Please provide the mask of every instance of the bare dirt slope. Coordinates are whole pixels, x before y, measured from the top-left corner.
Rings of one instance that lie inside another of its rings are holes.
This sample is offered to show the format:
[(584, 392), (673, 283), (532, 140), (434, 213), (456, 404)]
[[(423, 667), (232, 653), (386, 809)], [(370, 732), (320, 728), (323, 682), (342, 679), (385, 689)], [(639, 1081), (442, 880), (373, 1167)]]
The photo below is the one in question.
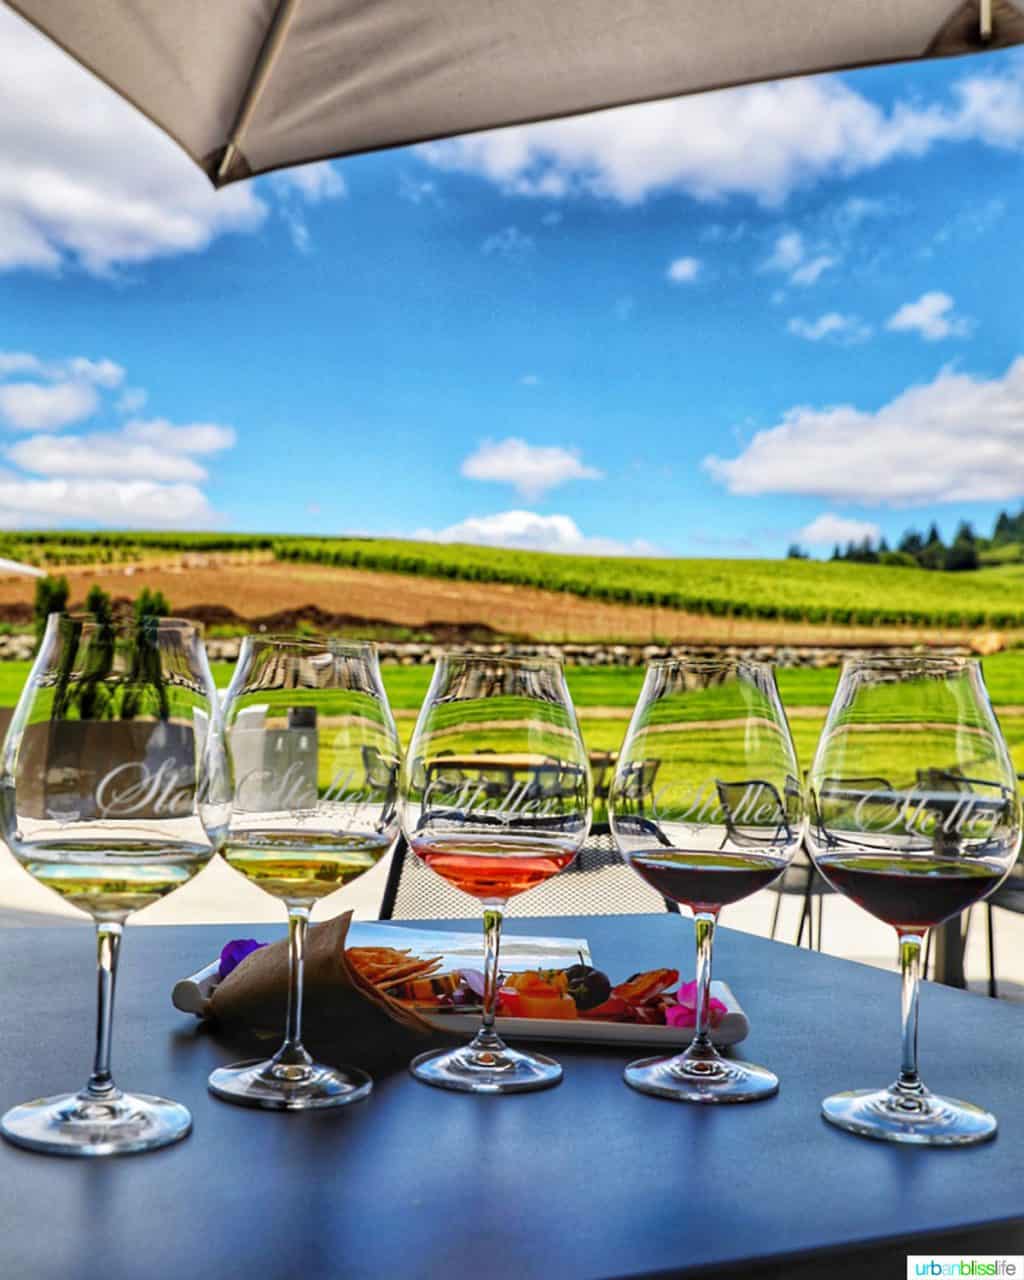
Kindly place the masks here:
[[(145, 585), (163, 591), (175, 609), (217, 605), (245, 621), (313, 606), (325, 613), (380, 620), (415, 629), (434, 624), (479, 625), (504, 634), (552, 642), (579, 641), (836, 644), (969, 642), (972, 634), (964, 630), (827, 626), (700, 616), (669, 609), (611, 604), (521, 586), (470, 583), (326, 566), (191, 556), (186, 564), (167, 563), (121, 568), (106, 565), (69, 567), (65, 572), (72, 586), (72, 602), (80, 604), (93, 581), (116, 597), (133, 596)], [(35, 585), (30, 578), (4, 578), (0, 580), (0, 607), (31, 604)]]

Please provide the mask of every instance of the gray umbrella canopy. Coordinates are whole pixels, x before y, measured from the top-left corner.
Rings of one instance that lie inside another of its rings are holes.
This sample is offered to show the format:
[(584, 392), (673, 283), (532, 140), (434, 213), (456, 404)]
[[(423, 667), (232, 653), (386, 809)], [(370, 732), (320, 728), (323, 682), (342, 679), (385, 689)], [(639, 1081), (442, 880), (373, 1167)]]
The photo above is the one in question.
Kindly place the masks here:
[(156, 122), (182, 146), (217, 186), (283, 166), (703, 90), (840, 68), (969, 52), (1024, 42), (1024, 0), (701, 0), (12, 0), (11, 6)]

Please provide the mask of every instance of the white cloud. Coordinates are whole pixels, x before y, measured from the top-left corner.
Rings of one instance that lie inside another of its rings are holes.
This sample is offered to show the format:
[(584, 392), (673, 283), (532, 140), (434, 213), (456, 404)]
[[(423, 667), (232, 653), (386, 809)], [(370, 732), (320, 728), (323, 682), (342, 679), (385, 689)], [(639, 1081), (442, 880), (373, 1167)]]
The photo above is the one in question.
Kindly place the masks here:
[(902, 332), (917, 332), (924, 340), (935, 341), (951, 337), (968, 337), (972, 330), (972, 322), (966, 318), (953, 314), (954, 300), (949, 294), (938, 291), (924, 293), (917, 301), (904, 304), (890, 317), (886, 324), (888, 330)]
[(96, 411), (99, 402), (95, 388), (86, 382), (62, 382), (50, 384), (13, 382), (0, 385), (0, 421), (10, 428), (22, 430), (54, 430), (89, 417)]
[(813, 342), (827, 340), (845, 345), (853, 345), (867, 340), (872, 334), (872, 328), (857, 316), (833, 311), (823, 314), (814, 320), (807, 320), (801, 317), (792, 317), (787, 324), (787, 331), (794, 335)]
[(114, 389), (122, 384), (126, 371), (119, 365), (108, 359), (94, 361), (84, 357), (75, 357), (67, 362), (68, 371), (76, 378), (93, 383), (106, 389)]
[(199, 423), (176, 426), (164, 419), (133, 420), (126, 423), (123, 430), (127, 439), (146, 443), (171, 453), (211, 454), (232, 447), (236, 441), (236, 433), (232, 427), (211, 423)]
[(0, 351), (0, 380), (16, 373), (28, 373), (54, 381), (63, 380), (84, 381), (108, 389), (116, 388), (122, 383), (126, 371), (115, 362), (105, 357), (98, 360), (77, 356), (68, 359), (46, 361), (32, 353)]
[(945, 368), (931, 383), (910, 387), (873, 412), (846, 405), (822, 408), (792, 407), (776, 425), (757, 433), (735, 458), (706, 457), (703, 468), (735, 495), (794, 494), (869, 505), (910, 506), (927, 503), (1017, 500), (1024, 492), (1024, 356), (1018, 356), (1003, 376), (985, 380)]
[(341, 199), (347, 196), (347, 187), (341, 172), (329, 162), (317, 162), (271, 174), (269, 181), (278, 198), (279, 211), (288, 229), (294, 247), (304, 254), (312, 249), (312, 239), (305, 213), (305, 204), (318, 204), (325, 200)]
[(772, 253), (762, 265), (764, 270), (784, 272), (788, 274), (798, 267), (804, 260), (806, 251), (802, 234), (794, 231), (780, 234), (775, 243)]
[(815, 284), (824, 271), (837, 264), (837, 258), (827, 254), (821, 254), (803, 264), (791, 273), (790, 280), (792, 284), (807, 286)]
[(119, 413), (127, 414), (139, 412), (145, 405), (148, 397), (145, 389), (134, 387), (136, 388), (126, 388), (117, 401), (115, 407)]
[(520, 438), (510, 437), (501, 441), (484, 441), (477, 450), (463, 461), (460, 470), (463, 477), (512, 485), (528, 501), (536, 500), (549, 490), (576, 479), (601, 479), (604, 473), (583, 463), (578, 451), (555, 446), (533, 446)]
[(690, 283), (696, 280), (700, 271), (701, 265), (700, 261), (694, 257), (682, 257), (671, 262), (666, 274), (668, 280), (674, 283)]
[[(255, 231), (265, 220), (269, 206), (251, 183), (237, 184), (217, 193), (193, 162), (154, 125), (11, 11), (0, 4), (0, 82), (3, 86), (3, 109), (0, 113), (0, 271), (25, 268), (55, 272), (70, 259), (97, 276), (156, 258), (201, 251), (222, 234)], [(287, 219), (301, 201), (316, 201), (344, 194), (342, 175), (329, 165), (311, 165), (282, 174), (261, 189), (274, 194)]]
[(539, 376), (532, 373), (521, 375), (519, 382), (525, 386), (534, 387), (540, 384), (541, 380)]
[(610, 110), (584, 116), (492, 131), (423, 146), (427, 160), (439, 168), (476, 173), (511, 194), (555, 197), (586, 193), (634, 205), (656, 192), (678, 191), (705, 202), (735, 195), (753, 196), (764, 205), (780, 205), (792, 191), (828, 178), (845, 177), (872, 170), (899, 156), (922, 156), (938, 143), (978, 141), (997, 148), (1019, 148), (1024, 140), (1024, 72), (1015, 63), (1007, 74), (970, 76), (956, 83), (947, 102), (897, 101), (886, 111), (837, 77), (802, 78)]
[(399, 186), (398, 191), (400, 198), (416, 206), (426, 203), (437, 204), (441, 203), (437, 188), (437, 184), (431, 180), (416, 179), (403, 172), (399, 178)]
[(216, 515), (201, 490), (190, 484), (162, 484), (149, 481), (83, 480), (26, 480), (0, 475), (0, 527), (8, 528), (89, 523), (99, 523), (112, 527), (202, 527), (214, 522)]
[(62, 477), (115, 479), (140, 478), (162, 482), (175, 481), (199, 482), (206, 478), (206, 471), (187, 456), (163, 451), (149, 444), (132, 440), (124, 433), (112, 434), (96, 433), (85, 436), (35, 436), (19, 441), (7, 450), (7, 458), (20, 468), (41, 475)]
[(605, 537), (584, 535), (572, 517), (562, 514), (544, 515), (524, 510), (512, 510), (488, 516), (473, 517), (438, 531), (427, 529), (418, 530), (415, 536), (419, 539), (450, 543), (459, 542), (570, 554), (647, 556), (661, 554), (656, 546), (641, 539), (627, 543)]
[(876, 541), (881, 537), (881, 528), (877, 523), (840, 516), (832, 513), (824, 513), (802, 528), (797, 536), (800, 543), (805, 543), (811, 546), (845, 544), (849, 542), (860, 543), (866, 538)]
[[(197, 459), (231, 448), (237, 439), (233, 427), (211, 422), (175, 424), (163, 418), (131, 418), (116, 430), (82, 431), (72, 435), (51, 434), (55, 430), (104, 411), (108, 417), (145, 403), (145, 392), (136, 387), (122, 391), (126, 370), (110, 358), (92, 359), (80, 356), (52, 361), (28, 352), (0, 352), (0, 420), (10, 427), (38, 433), (16, 441), (2, 451), (11, 470), (0, 473), (0, 528), (83, 523), (106, 525), (208, 525), (217, 518), (200, 486), (208, 472)], [(2, 381), (6, 376), (32, 374), (38, 381)]]
[(811, 256), (801, 233), (793, 231), (781, 233), (777, 238), (771, 254), (761, 265), (761, 270), (786, 274), (790, 283), (805, 287), (815, 284), (824, 272), (838, 263), (838, 258), (832, 254), (822, 252)]
[(189, 455), (207, 455), (230, 447), (236, 442), (234, 429), (217, 424), (195, 424), (176, 426), (164, 420), (128, 422), (120, 432), (97, 432), (82, 436), (37, 435), (20, 441), (7, 449), (7, 459), (24, 470), (43, 475), (74, 478), (97, 477), (112, 479), (138, 478), (164, 482), (178, 481), (199, 482), (206, 478), (207, 471)]
[(480, 248), (485, 255), (496, 255), (519, 261), (529, 254), (536, 246), (533, 237), (521, 231), (516, 226), (509, 226), (498, 232), (486, 237)]
[(0, 377), (6, 377), (12, 374), (43, 373), (43, 363), (37, 356), (23, 352), (8, 352), (0, 351)]
[(294, 188), (308, 200), (317, 203), (325, 199), (337, 199), (347, 195), (347, 186), (340, 170), (330, 162), (318, 162), (295, 167), (277, 172), (273, 175), (272, 180), (279, 187)]

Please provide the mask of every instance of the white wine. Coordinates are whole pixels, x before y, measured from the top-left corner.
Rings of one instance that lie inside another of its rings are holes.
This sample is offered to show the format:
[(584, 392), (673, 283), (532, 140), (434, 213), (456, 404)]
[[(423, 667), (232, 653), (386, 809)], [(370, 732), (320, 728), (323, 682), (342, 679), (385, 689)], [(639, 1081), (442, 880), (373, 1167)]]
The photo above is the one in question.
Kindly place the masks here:
[(19, 860), (35, 879), (99, 921), (122, 921), (130, 914), (152, 904), (186, 883), (209, 861), (213, 851), (210, 845), (186, 843), (169, 843), (163, 847), (155, 841), (107, 840), (100, 842), (62, 840), (23, 844), (17, 852)]
[(234, 828), (222, 854), (229, 864), (271, 895), (295, 905), (311, 904), (343, 887), (373, 867), (390, 848), (393, 836), (371, 832), (315, 833)]

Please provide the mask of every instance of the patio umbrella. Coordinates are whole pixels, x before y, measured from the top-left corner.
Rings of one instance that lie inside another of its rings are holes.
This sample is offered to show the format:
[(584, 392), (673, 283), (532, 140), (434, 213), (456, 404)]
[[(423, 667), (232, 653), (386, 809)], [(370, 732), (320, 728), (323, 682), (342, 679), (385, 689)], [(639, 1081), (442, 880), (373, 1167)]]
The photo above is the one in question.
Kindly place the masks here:
[(217, 186), (281, 167), (485, 129), (739, 84), (835, 69), (964, 53), (1024, 42), (1024, 0), (700, 0), (12, 0), (11, 6), (156, 122), (181, 145)]

